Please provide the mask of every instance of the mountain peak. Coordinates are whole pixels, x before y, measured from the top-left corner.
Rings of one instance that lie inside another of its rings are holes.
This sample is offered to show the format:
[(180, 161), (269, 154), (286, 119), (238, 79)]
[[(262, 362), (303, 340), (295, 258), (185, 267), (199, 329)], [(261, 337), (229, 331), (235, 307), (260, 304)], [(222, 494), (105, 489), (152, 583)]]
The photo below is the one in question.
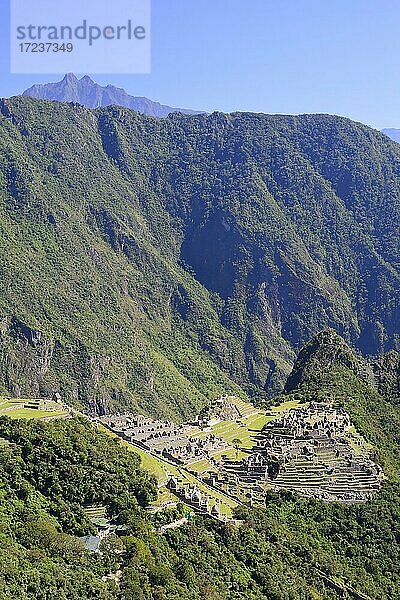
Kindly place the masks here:
[(326, 328), (315, 335), (301, 350), (286, 383), (285, 391), (290, 392), (300, 387), (311, 379), (315, 373), (319, 373), (335, 365), (342, 365), (351, 369), (356, 373), (359, 369), (359, 360), (353, 351), (343, 338), (334, 330), (330, 328)]
[(382, 129), (381, 132), (383, 133), (394, 141), (399, 142), (400, 142), (400, 129), (392, 128), (385, 128), (387, 129)]
[(64, 77), (62, 81), (65, 82), (69, 83), (72, 82), (78, 82), (78, 80), (74, 73), (67, 73)]
[(96, 85), (94, 81), (93, 81), (89, 75), (84, 75), (79, 81), (84, 83), (88, 83)]
[(90, 76), (85, 75), (79, 80), (74, 73), (67, 73), (61, 81), (47, 84), (34, 85), (30, 88), (24, 91), (22, 95), (42, 99), (63, 102), (76, 102), (89, 108), (94, 108), (112, 105), (123, 106), (144, 114), (156, 117), (167, 117), (170, 113), (179, 112), (186, 114), (198, 114), (198, 111), (175, 108), (158, 103), (144, 97), (137, 97), (129, 95), (124, 89), (118, 88), (112, 85), (102, 86), (93, 81)]

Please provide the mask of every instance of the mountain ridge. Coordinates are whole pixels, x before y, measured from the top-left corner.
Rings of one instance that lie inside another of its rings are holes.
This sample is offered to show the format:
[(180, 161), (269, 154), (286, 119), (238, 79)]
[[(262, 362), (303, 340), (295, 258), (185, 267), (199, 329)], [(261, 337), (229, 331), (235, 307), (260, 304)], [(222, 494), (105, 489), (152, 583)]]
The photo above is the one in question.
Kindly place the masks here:
[(96, 108), (102, 106), (114, 105), (123, 106), (147, 115), (164, 118), (173, 112), (180, 112), (183, 114), (197, 114), (198, 111), (187, 109), (174, 108), (151, 100), (145, 97), (138, 97), (128, 94), (124, 89), (116, 87), (112, 85), (102, 86), (96, 83), (87, 75), (79, 79), (72, 73), (67, 73), (61, 81), (52, 83), (42, 84), (36, 84), (24, 91), (22, 95), (40, 99), (63, 102), (76, 102), (88, 108)]
[(249, 394), (258, 399), (279, 392), (293, 364), (296, 350), (318, 331), (331, 326), (365, 354), (377, 354), (399, 346), (399, 248), (400, 148), (381, 133), (343, 118), (325, 115), (275, 116), (244, 113), (186, 116), (175, 114), (157, 120), (116, 106), (91, 110), (78, 106), (19, 97), (1, 103), (1, 242), (15, 251), (3, 252), (1, 305), (2, 329), (1, 383), (3, 390), (20, 394), (51, 394), (60, 390), (71, 402), (98, 413), (129, 407), (176, 420), (191, 415), (218, 393)]
[(400, 129), (396, 128), (388, 128), (380, 130), (391, 139), (396, 142), (400, 142)]

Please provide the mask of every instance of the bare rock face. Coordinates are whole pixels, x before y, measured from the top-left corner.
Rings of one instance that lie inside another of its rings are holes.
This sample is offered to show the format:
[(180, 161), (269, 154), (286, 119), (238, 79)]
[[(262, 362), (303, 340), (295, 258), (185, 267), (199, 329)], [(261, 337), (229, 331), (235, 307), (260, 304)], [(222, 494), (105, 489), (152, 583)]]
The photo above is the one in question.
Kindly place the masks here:
[(400, 129), (396, 128), (387, 128), (380, 131), (382, 131), (382, 132), (394, 141), (400, 143)]
[(106, 389), (105, 382), (109, 374), (110, 357), (94, 355), (89, 356), (83, 348), (72, 349), (65, 346), (59, 341), (30, 326), (13, 316), (6, 316), (0, 322), (0, 391), (16, 397), (51, 397), (58, 395), (69, 404), (78, 406), (86, 403), (89, 411), (95, 414), (106, 414), (113, 396), (112, 390)]
[(3, 379), (3, 385), (15, 396), (40, 396), (43, 390), (42, 384), (50, 368), (55, 346), (54, 340), (46, 338), (43, 333), (32, 328), (16, 318), (8, 316), (2, 319), (0, 329), (1, 374)]

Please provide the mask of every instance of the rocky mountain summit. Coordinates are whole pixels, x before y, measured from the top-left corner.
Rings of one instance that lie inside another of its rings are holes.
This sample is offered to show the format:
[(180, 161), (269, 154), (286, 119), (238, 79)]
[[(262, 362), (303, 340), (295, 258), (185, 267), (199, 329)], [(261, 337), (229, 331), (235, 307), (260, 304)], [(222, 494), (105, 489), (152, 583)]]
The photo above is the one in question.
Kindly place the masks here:
[(62, 102), (75, 102), (80, 104), (89, 108), (94, 108), (112, 105), (123, 106), (144, 114), (156, 117), (165, 117), (174, 112), (179, 112), (183, 114), (197, 114), (198, 111), (186, 109), (175, 108), (161, 104), (144, 97), (138, 97), (128, 94), (124, 89), (116, 87), (112, 85), (102, 86), (96, 83), (87, 75), (79, 79), (72, 73), (67, 73), (61, 81), (52, 83), (42, 84), (36, 84), (23, 92), (23, 96)]

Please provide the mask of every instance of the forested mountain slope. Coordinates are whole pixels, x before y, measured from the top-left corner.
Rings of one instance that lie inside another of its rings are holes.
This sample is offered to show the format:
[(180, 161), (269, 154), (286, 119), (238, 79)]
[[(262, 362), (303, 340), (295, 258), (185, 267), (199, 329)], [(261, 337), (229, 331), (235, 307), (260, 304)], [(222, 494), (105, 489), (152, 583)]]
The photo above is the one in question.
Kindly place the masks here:
[(320, 114), (293, 117), (247, 114), (171, 115), (166, 119), (154, 119), (114, 106), (93, 111), (77, 106), (18, 97), (1, 103), (0, 136), (1, 383), (4, 391), (14, 394), (48, 394), (60, 389), (65, 399), (97, 411), (128, 405), (175, 419), (193, 412), (215, 394), (223, 392), (262, 394), (279, 389), (294, 360), (294, 351), (319, 330), (330, 325), (366, 355), (399, 347), (400, 193), (400, 147), (382, 134), (343, 118)]
[(400, 473), (399, 453), (400, 441), (399, 418), (400, 395), (398, 383), (400, 376), (400, 354), (392, 351), (373, 360), (366, 360), (356, 354), (340, 336), (330, 329), (317, 333), (301, 350), (285, 386), (285, 394), (293, 394), (304, 401), (330, 399), (338, 403), (350, 414), (355, 425), (366, 437), (373, 446), (375, 456), (387, 475), (398, 481)]
[[(49, 423), (0, 417), (0, 596), (6, 600), (223, 600), (333, 600), (345, 598), (396, 600), (400, 598), (400, 490), (399, 486), (400, 410), (390, 399), (377, 391), (374, 382), (367, 383), (360, 358), (332, 331), (324, 331), (311, 340), (300, 354), (287, 387), (287, 400), (292, 394), (305, 401), (322, 399), (329, 394), (346, 407), (358, 428), (373, 445), (373, 449), (387, 476), (381, 491), (364, 503), (350, 505), (297, 497), (289, 492), (267, 492), (265, 507), (240, 506), (235, 513), (241, 524), (215, 522), (208, 518), (196, 517), (182, 527), (168, 530), (160, 536), (159, 525), (176, 520), (176, 508), (153, 516), (141, 509), (155, 496), (155, 482), (139, 469), (139, 458), (114, 439), (96, 430), (84, 419), (55, 420)], [(85, 508), (101, 504), (124, 529), (123, 537), (108, 536), (102, 544), (100, 554), (88, 553), (76, 537), (90, 533), (93, 528)], [(385, 368), (381, 366), (381, 375), (384, 380)]]

